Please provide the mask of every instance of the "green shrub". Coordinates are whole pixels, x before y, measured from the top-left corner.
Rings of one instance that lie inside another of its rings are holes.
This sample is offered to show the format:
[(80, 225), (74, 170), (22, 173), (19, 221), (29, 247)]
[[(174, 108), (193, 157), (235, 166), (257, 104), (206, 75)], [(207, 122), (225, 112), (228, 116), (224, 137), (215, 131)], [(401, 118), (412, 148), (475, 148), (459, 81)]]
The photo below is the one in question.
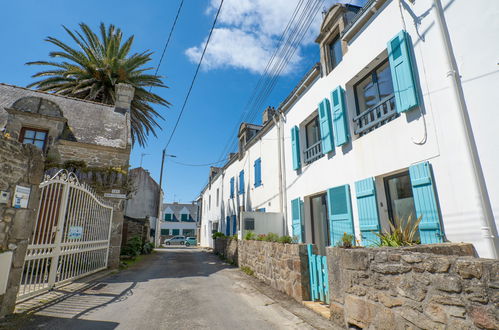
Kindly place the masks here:
[(150, 242), (145, 242), (142, 247), (142, 254), (149, 254), (153, 251), (154, 247), (154, 244)]
[(266, 235), (264, 234), (259, 234), (258, 236), (257, 234), (256, 240), (259, 241), (266, 241)]
[(241, 269), (242, 271), (251, 276), (253, 276), (254, 275), (254, 271), (250, 268), (246, 266), (242, 266)]
[(353, 245), (354, 239), (354, 235), (350, 234), (346, 234), (348, 233), (344, 232), (340, 242), (337, 243), (337, 246), (345, 248), (351, 248)]
[(221, 232), (216, 232), (212, 234), (212, 238), (214, 239), (221, 238), (226, 238), (226, 235)]
[(246, 233), (244, 237), (244, 240), (255, 240), (256, 238), (256, 236), (254, 232), (250, 231), (246, 232)]
[(277, 234), (273, 233), (269, 233), (265, 236), (264, 241), (271, 242), (277, 242), (279, 240), (279, 236)]
[(293, 243), (293, 241), (292, 237), (288, 236), (283, 236), (279, 237), (277, 242), (281, 243), (285, 243), (289, 244)]
[(422, 217), (420, 217), (414, 221), (412, 221), (412, 217), (408, 216), (407, 221), (397, 218), (395, 220), (395, 224), (390, 223), (390, 232), (374, 233), (381, 241), (376, 244), (379, 246), (399, 247), (404, 246), (409, 246), (419, 244), (421, 243), (415, 239), (415, 236), (418, 231), (418, 226), (421, 221)]
[(141, 238), (137, 236), (133, 236), (122, 248), (121, 251), (121, 255), (129, 256), (131, 257), (135, 257), (141, 254), (143, 244)]
[(234, 235), (228, 237), (232, 240), (238, 240), (238, 234), (234, 234)]

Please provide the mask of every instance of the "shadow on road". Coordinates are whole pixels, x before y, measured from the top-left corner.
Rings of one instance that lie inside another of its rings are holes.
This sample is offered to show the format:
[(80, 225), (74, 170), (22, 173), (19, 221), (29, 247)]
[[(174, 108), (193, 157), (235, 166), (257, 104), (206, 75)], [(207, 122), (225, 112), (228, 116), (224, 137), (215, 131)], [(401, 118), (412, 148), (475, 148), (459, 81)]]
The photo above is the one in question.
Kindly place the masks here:
[[(170, 247), (163, 249), (157, 249), (155, 253), (144, 258), (129, 268), (113, 275), (91, 282), (72, 292), (70, 286), (59, 288), (26, 302), (22, 302), (24, 313), (1, 324), (0, 329), (31, 329), (36, 328), (59, 329), (113, 329), (120, 323), (112, 322), (89, 321), (82, 318), (110, 304), (123, 301), (134, 295), (134, 290), (139, 283), (157, 279), (168, 278), (206, 277), (221, 270), (232, 267), (220, 261), (218, 257), (201, 249), (180, 247)], [(85, 283), (85, 279), (79, 279), (75, 283)], [(33, 307), (29, 307), (32, 300)]]

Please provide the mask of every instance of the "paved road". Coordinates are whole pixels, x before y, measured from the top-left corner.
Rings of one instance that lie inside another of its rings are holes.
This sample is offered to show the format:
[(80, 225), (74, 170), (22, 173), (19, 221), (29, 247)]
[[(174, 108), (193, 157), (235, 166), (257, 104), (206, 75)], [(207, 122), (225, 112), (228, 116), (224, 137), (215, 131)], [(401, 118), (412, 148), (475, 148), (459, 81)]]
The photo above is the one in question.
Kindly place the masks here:
[(169, 247), (158, 251), (129, 269), (100, 280), (84, 291), (75, 293), (55, 303), (49, 304), (15, 327), (23, 329), (93, 329), (272, 329), (310, 329), (310, 319), (306, 322), (288, 310), (291, 303), (282, 304), (257, 290), (256, 282), (236, 268), (221, 262), (216, 256), (197, 248)]

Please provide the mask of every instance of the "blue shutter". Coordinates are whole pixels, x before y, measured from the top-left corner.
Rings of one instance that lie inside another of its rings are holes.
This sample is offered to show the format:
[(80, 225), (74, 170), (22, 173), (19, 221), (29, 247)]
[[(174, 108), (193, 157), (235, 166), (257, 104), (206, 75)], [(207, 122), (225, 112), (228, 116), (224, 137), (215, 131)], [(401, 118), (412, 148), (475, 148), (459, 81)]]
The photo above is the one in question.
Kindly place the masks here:
[(239, 194), (244, 194), (245, 185), (244, 182), (244, 170), (241, 170), (239, 176)]
[(331, 245), (336, 246), (341, 240), (344, 233), (354, 235), (354, 231), (351, 204), (350, 188), (348, 184), (336, 187), (327, 190), (327, 199), (329, 220)]
[(376, 245), (380, 242), (379, 237), (374, 234), (380, 232), (380, 226), (374, 178), (368, 178), (366, 179), (355, 182), (355, 186), (357, 202), (359, 221), (362, 243), (363, 246), (367, 246)]
[(340, 146), (346, 144), (349, 140), (348, 115), (344, 96), (344, 92), (343, 87), (339, 86), (331, 92), (332, 106), (333, 127), (334, 137), (334, 142), (336, 146)]
[(300, 148), (299, 135), (299, 127), (295, 126), (291, 128), (291, 136), (292, 150), (293, 170), (298, 170), (301, 166)]
[(236, 234), (237, 232), (237, 219), (236, 215), (232, 215), (232, 234)]
[(428, 162), (424, 162), (409, 167), (409, 172), (412, 186), (414, 202), (417, 218), (421, 217), (422, 219), (419, 225), (419, 229), (421, 244), (440, 243), (443, 241), (443, 234), (441, 230), (439, 214), (433, 182), (431, 166)]
[(254, 163), (254, 174), (255, 172), (254, 186), (257, 187), (261, 185), (261, 158), (258, 158)]
[(292, 224), (292, 233), (294, 240), (296, 237), (296, 242), (298, 243), (302, 243), (303, 241), (303, 235), (302, 206), (302, 202), (300, 198), (295, 199), (291, 201)]
[(234, 198), (234, 178), (233, 176), (230, 180), (230, 198)]
[(322, 151), (324, 155), (334, 150), (333, 132), (332, 125), (330, 106), (329, 100), (325, 98), (324, 100), (320, 102), (318, 107), (320, 128), (321, 139)]
[(415, 76), (413, 69), (413, 63), (412, 54), (410, 51), (412, 48), (412, 43), (409, 35), (406, 31), (402, 30), (399, 34), (389, 41), (387, 45), (391, 73), (394, 90), (397, 112), (405, 112), (418, 105), (418, 100)]
[(230, 235), (230, 217), (228, 216), (227, 215), (226, 220), (225, 235), (228, 236)]

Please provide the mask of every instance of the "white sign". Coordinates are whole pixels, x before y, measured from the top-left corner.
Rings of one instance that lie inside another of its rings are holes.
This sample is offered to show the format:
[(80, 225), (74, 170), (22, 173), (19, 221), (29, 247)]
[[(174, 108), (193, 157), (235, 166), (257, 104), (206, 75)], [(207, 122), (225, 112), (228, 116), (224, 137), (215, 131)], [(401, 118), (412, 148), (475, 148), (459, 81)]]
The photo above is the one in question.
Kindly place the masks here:
[(68, 234), (68, 238), (71, 239), (77, 239), (82, 238), (83, 234), (83, 227), (81, 226), (70, 226), (69, 229)]
[(126, 194), (107, 193), (104, 193), (104, 197), (113, 198), (122, 199), (126, 199)]
[(120, 194), (121, 193), (120, 189), (113, 189), (112, 188), (111, 193), (116, 194)]
[(13, 201), (12, 203), (14, 208), (27, 208), (31, 189), (27, 187), (20, 186), (16, 186), (15, 192), (13, 197)]

